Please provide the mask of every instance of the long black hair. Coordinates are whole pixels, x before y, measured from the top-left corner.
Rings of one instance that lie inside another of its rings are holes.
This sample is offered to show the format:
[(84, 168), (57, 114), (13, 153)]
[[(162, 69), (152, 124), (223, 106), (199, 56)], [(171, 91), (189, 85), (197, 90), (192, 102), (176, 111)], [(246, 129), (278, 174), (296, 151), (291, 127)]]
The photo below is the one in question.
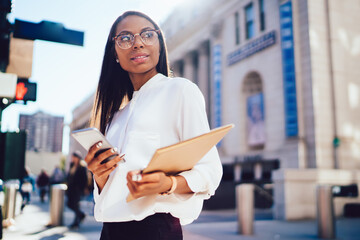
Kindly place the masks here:
[(111, 123), (111, 121), (114, 115), (120, 108), (123, 103), (132, 99), (134, 89), (131, 81), (128, 72), (123, 69), (120, 64), (116, 62), (115, 42), (112, 40), (116, 33), (116, 28), (121, 21), (128, 16), (134, 15), (142, 17), (146, 19), (153, 24), (156, 30), (160, 30), (159, 38), (160, 50), (159, 60), (156, 68), (157, 72), (161, 73), (166, 76), (169, 76), (169, 69), (167, 51), (165, 40), (162, 32), (158, 25), (148, 16), (143, 13), (135, 11), (127, 11), (117, 18), (113, 24), (110, 30), (105, 49), (101, 72), (94, 103), (91, 122), (91, 125), (98, 127), (103, 134), (105, 134), (106, 126)]

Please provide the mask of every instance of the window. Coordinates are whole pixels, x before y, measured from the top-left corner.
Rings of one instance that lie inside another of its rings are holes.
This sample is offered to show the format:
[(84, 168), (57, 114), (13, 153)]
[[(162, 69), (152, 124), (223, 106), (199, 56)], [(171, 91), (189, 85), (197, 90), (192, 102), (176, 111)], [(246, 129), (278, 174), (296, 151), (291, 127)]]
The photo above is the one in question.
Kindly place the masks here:
[(264, 0), (259, 0), (259, 4), (260, 20), (260, 30), (263, 31), (265, 30), (265, 15), (264, 4)]
[(245, 7), (245, 13), (246, 31), (246, 38), (249, 39), (253, 37), (255, 33), (254, 32), (254, 19), (253, 4), (251, 3)]
[(237, 46), (240, 42), (240, 36), (239, 21), (239, 13), (237, 12), (235, 12), (235, 42)]
[(247, 147), (248, 150), (259, 150), (264, 149), (266, 142), (265, 106), (264, 101), (263, 82), (260, 76), (257, 72), (251, 72), (247, 74), (243, 82), (243, 86), (242, 93), (244, 97), (243, 101), (244, 111), (243, 113), (246, 117), (246, 121), (244, 121), (244, 126), (247, 131), (246, 137)]

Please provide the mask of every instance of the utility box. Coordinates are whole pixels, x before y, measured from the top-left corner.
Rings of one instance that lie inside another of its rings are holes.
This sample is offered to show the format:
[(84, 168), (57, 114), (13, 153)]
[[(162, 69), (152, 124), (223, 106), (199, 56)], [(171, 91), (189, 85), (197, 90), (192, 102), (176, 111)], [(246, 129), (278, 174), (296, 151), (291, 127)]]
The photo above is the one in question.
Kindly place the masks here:
[(4, 181), (12, 179), (20, 179), (24, 176), (25, 162), (26, 140), (26, 131), (21, 131), (19, 132), (12, 132), (0, 133), (0, 179), (4, 180)]

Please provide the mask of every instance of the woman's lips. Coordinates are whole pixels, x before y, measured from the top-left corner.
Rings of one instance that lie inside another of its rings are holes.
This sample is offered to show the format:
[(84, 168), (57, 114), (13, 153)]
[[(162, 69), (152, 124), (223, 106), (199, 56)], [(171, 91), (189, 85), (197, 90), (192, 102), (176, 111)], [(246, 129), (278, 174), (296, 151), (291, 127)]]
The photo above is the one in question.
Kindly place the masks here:
[(149, 55), (145, 55), (141, 54), (143, 55), (137, 55), (131, 58), (131, 60), (137, 63), (142, 63), (146, 61), (148, 59)]

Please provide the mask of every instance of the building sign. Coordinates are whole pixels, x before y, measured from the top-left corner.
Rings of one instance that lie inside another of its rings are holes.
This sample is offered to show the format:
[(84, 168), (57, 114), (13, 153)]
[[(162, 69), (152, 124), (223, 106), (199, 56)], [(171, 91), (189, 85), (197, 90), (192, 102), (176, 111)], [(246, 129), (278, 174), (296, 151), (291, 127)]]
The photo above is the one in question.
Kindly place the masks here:
[(221, 126), (222, 122), (221, 115), (222, 114), (221, 109), (221, 92), (222, 70), (222, 60), (221, 58), (222, 54), (222, 50), (221, 45), (218, 44), (213, 47), (213, 90), (212, 92), (213, 96), (212, 95), (213, 103), (213, 127), (217, 127)]
[(263, 93), (259, 93), (249, 96), (247, 99), (247, 125), (248, 135), (247, 137), (248, 145), (252, 147), (259, 146), (261, 146), (265, 144), (265, 126), (263, 97)]
[(268, 33), (251, 41), (239, 49), (227, 55), (227, 65), (229, 66), (242, 60), (256, 53), (261, 51), (274, 44), (275, 44), (276, 40), (275, 35), (275, 31), (272, 31)]
[(280, 5), (280, 23), (281, 39), (282, 59), (283, 75), (284, 91), (285, 113), (285, 127), (287, 137), (293, 137), (298, 135), (297, 103), (296, 90), (295, 68), (293, 32), (292, 17), (292, 3), (293, 2), (289, 1), (285, 3)]

